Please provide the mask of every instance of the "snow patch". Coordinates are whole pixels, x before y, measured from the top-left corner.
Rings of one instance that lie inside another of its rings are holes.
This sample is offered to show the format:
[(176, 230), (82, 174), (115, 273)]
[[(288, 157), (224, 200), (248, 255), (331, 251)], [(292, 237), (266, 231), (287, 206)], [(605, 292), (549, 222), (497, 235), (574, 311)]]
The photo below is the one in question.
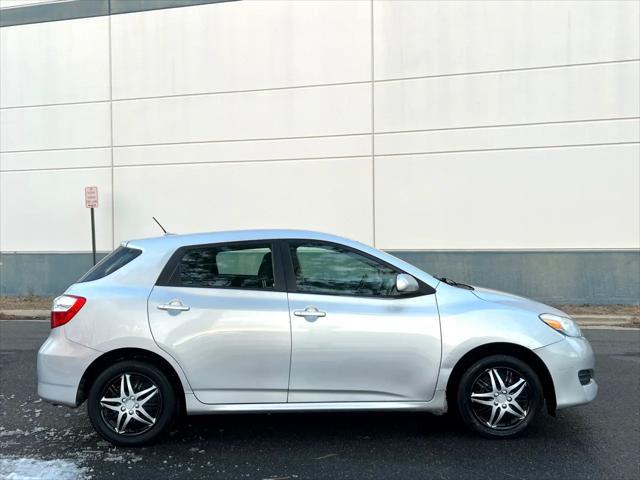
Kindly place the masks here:
[(67, 480), (79, 480), (88, 478), (86, 473), (87, 469), (79, 466), (75, 463), (67, 460), (44, 460), (32, 458), (17, 458), (0, 456), (0, 479), (5, 480), (42, 480), (46, 479)]

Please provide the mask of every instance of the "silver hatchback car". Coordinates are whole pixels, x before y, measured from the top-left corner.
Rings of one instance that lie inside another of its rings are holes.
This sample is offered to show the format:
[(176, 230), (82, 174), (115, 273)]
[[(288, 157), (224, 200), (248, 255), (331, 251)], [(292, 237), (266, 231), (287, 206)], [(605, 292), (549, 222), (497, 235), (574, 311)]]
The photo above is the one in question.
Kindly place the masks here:
[(322, 233), (284, 230), (266, 230), (177, 235), (125, 242), (53, 302), (50, 334), (38, 353), (38, 395), (51, 403), (77, 407), (86, 400), (89, 417), (97, 432), (115, 445), (134, 446), (151, 442), (168, 430), (179, 413), (194, 414), (245, 412), (364, 410), (412, 410), (439, 413), (454, 410), (471, 429), (486, 437), (511, 437), (525, 430), (545, 404), (548, 412), (594, 400), (598, 388), (593, 378), (594, 356), (589, 343), (568, 315), (552, 307), (512, 295), (435, 278), (398, 258), (354, 241)]

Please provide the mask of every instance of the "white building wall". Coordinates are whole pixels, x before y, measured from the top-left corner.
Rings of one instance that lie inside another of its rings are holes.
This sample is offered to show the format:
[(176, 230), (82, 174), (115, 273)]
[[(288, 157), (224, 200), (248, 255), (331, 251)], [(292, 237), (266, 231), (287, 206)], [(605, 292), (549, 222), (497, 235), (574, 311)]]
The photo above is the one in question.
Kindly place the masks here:
[(152, 214), (176, 232), (262, 227), (298, 227), (329, 231), (392, 250), (637, 249), (640, 245), (640, 3), (631, 1), (519, 2), (390, 1), (242, 1), (5, 27), (1, 28), (0, 252), (64, 252), (89, 250), (90, 242), (82, 191), (85, 185), (99, 186), (98, 250), (109, 250), (123, 239), (158, 234)]

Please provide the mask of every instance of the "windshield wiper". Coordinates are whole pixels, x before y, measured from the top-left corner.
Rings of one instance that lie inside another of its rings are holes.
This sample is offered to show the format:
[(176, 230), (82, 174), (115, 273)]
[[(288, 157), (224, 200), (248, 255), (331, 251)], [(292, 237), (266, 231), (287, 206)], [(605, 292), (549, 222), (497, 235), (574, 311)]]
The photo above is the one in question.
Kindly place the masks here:
[(438, 277), (436, 276), (435, 278), (447, 284), (455, 287), (462, 288), (468, 290), (475, 290), (472, 286), (462, 283), (457, 282), (451, 279), (444, 277)]

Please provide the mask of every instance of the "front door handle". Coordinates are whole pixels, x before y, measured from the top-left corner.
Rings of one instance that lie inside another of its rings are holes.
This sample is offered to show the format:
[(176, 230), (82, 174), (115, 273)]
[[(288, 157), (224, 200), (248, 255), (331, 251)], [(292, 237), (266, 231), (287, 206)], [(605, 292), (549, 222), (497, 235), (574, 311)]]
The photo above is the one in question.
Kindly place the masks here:
[(161, 310), (170, 311), (186, 311), (191, 310), (189, 306), (184, 304), (179, 300), (175, 299), (177, 300), (172, 300), (168, 303), (166, 304), (161, 304), (157, 305), (157, 308)]
[(294, 313), (295, 316), (304, 317), (308, 317), (317, 318), (324, 317), (326, 316), (326, 312), (321, 311), (316, 308), (317, 307), (312, 306), (308, 306), (303, 310), (295, 310)]

